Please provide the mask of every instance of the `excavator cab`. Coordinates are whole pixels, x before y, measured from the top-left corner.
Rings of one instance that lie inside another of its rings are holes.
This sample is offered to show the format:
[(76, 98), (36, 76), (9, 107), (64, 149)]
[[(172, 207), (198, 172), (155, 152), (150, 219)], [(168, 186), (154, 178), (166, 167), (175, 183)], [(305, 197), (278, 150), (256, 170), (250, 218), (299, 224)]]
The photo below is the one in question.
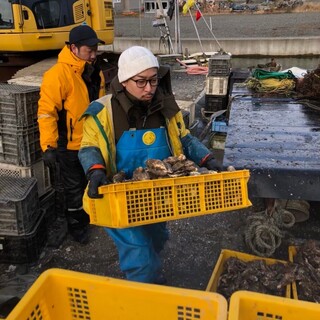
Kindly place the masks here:
[[(60, 4), (56, 1), (47, 1), (43, 2), (39, 1), (40, 2), (35, 3), (33, 10), (38, 29), (45, 29), (54, 28), (70, 24), (69, 18), (68, 20), (68, 15), (62, 15), (61, 12)], [(67, 22), (67, 24), (64, 24), (60, 25), (60, 22), (64, 23)], [(68, 11), (65, 12), (68, 13)], [(74, 23), (73, 20), (72, 23)]]
[(98, 38), (104, 40), (107, 45), (113, 43), (114, 35), (114, 30), (113, 9), (112, 0), (0, 0), (0, 82), (8, 80), (18, 70), (50, 57), (57, 56), (58, 52), (62, 49), (69, 37), (69, 33), (72, 28), (76, 26), (84, 23), (90, 26), (96, 31)]
[(62, 48), (68, 38), (69, 32), (73, 27), (82, 23), (88, 24), (96, 31), (99, 38), (104, 40), (108, 44), (113, 43), (114, 33), (114, 26), (112, 0), (0, 0), (0, 54), (6, 52), (28, 52), (52, 50), (58, 50)]
[[(84, 1), (74, 0), (38, 0), (36, 1), (30, 1), (30, 8), (34, 15), (37, 25), (37, 29), (47, 29), (68, 26), (73, 26), (75, 23), (84, 22), (86, 18), (85, 5)], [(91, 13), (87, 12), (89, 18)]]

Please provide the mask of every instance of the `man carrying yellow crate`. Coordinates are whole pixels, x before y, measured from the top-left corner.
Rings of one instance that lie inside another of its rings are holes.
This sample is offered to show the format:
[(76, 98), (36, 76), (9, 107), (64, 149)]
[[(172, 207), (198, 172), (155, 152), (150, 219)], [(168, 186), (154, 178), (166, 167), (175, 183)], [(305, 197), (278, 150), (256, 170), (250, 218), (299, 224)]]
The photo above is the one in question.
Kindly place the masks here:
[[(84, 115), (84, 129), (79, 158), (89, 181), (88, 191), (83, 197), (99, 198), (98, 187), (110, 183), (114, 174), (122, 170), (126, 173), (126, 177), (130, 179), (134, 170), (139, 167), (145, 167), (146, 159), (158, 159), (162, 160), (172, 155), (176, 156), (183, 154), (200, 166), (204, 166), (211, 170), (219, 169), (213, 155), (199, 140), (192, 136), (185, 126), (182, 114), (174, 98), (171, 87), (171, 82), (169, 69), (165, 67), (160, 67), (157, 59), (149, 50), (143, 47), (135, 46), (124, 51), (120, 56), (118, 63), (118, 75), (111, 83), (111, 94), (103, 97), (91, 103)], [(121, 269), (126, 275), (126, 279), (140, 282), (164, 284), (166, 280), (161, 273), (162, 265), (159, 254), (168, 238), (166, 222), (148, 225), (121, 229), (105, 228), (106, 232), (112, 237), (118, 249)]]

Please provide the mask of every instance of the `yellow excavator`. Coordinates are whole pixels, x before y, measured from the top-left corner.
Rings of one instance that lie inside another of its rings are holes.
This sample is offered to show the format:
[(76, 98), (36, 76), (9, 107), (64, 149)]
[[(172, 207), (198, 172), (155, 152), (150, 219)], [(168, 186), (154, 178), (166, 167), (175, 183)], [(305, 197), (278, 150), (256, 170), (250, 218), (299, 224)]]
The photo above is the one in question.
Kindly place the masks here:
[(112, 44), (114, 37), (114, 25), (112, 0), (0, 0), (0, 81), (5, 81), (17, 70), (48, 57), (56, 55), (68, 39), (69, 31), (77, 25), (85, 23), (93, 28), (96, 32), (99, 38), (103, 40), (108, 44)]

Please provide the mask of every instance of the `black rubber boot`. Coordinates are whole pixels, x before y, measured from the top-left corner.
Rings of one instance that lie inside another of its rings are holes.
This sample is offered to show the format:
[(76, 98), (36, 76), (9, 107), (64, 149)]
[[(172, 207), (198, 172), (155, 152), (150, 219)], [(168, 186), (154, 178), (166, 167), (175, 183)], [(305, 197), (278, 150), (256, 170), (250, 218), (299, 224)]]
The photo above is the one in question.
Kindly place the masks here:
[(75, 211), (71, 211), (73, 212), (68, 211), (67, 217), (68, 223), (68, 229), (70, 234), (73, 238), (76, 241), (82, 244), (87, 244), (89, 241), (89, 235), (88, 228), (90, 220), (89, 217), (84, 210), (79, 210)]

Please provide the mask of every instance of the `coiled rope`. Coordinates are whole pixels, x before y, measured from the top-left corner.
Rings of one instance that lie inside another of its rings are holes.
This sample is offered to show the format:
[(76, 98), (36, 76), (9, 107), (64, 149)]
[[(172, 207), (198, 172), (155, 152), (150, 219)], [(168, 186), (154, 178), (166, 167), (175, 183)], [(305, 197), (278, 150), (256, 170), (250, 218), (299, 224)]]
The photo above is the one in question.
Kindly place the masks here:
[(245, 81), (247, 87), (256, 91), (256, 92), (267, 93), (277, 93), (288, 94), (294, 90), (295, 86), (295, 81), (291, 79), (278, 79), (272, 78), (260, 80), (255, 78), (250, 77), (246, 82)]
[(293, 226), (295, 222), (295, 218), (293, 214), (287, 210), (277, 207), (275, 207), (271, 215), (267, 211), (262, 211), (248, 217), (247, 222), (247, 227), (245, 233), (245, 241), (247, 245), (252, 251), (255, 255), (267, 257), (271, 256), (280, 245), (281, 241), (285, 234), (282, 230), (284, 228), (289, 228)]
[(186, 73), (189, 74), (202, 74), (207, 75), (208, 73), (208, 67), (206, 66), (201, 66), (197, 65), (195, 66), (188, 66), (188, 65), (177, 58), (176, 61), (182, 65), (182, 66), (186, 68)]

